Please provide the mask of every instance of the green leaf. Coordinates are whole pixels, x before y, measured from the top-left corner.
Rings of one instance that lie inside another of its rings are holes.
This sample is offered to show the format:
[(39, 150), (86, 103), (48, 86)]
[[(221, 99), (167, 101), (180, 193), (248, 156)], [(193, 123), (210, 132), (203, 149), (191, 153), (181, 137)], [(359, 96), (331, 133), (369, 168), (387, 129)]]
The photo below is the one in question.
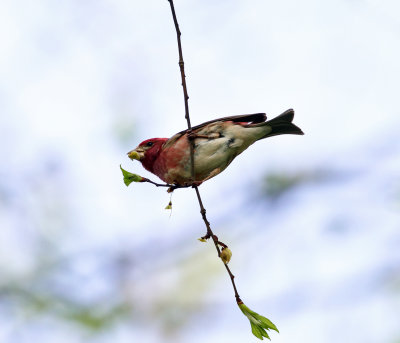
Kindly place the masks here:
[(266, 332), (266, 331), (256, 325), (251, 322), (250, 322), (253, 335), (262, 340), (263, 340), (263, 337), (270, 339), (270, 338)]
[(260, 315), (258, 315), (258, 319), (264, 324), (261, 326), (267, 329), (271, 329), (274, 330), (279, 333), (279, 331), (275, 325), (267, 318)]
[(241, 310), (245, 316), (249, 319), (250, 322), (253, 335), (262, 340), (263, 340), (263, 337), (270, 339), (269, 335), (268, 335), (267, 331), (271, 329), (276, 331), (279, 332), (277, 328), (270, 320), (263, 316), (249, 309), (245, 304), (242, 303), (238, 304), (238, 305)]
[(133, 182), (143, 182), (143, 177), (142, 177), (139, 175), (131, 173), (123, 169), (121, 165), (120, 164), (120, 168), (122, 172), (123, 176), (123, 180), (126, 186), (128, 186)]
[(279, 332), (276, 326), (267, 318), (251, 310), (246, 306), (245, 306), (247, 310), (246, 311), (254, 318), (260, 322), (261, 322), (260, 326), (267, 329), (272, 329), (278, 332)]

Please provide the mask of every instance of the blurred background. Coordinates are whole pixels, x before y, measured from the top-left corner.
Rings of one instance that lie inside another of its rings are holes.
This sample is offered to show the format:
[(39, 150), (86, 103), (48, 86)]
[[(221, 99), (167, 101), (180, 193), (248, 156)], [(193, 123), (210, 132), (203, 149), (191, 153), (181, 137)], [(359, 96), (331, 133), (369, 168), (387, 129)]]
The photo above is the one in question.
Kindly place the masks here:
[[(168, 2), (116, 0), (22, 1), (2, 0), (0, 10), (0, 343), (50, 342), (256, 342), (249, 323), (236, 306), (230, 280), (211, 243), (201, 243), (196, 239), (206, 233), (193, 190), (177, 190), (172, 194), (173, 212), (165, 210), (171, 195), (148, 184), (124, 185), (119, 167), (155, 179), (136, 162), (130, 161), (125, 154), (145, 138), (170, 136), (186, 127), (175, 34)], [(400, 343), (400, 112), (398, 107), (400, 68), (398, 1), (382, 0), (294, 1), (175, 0), (182, 36), (193, 125), (222, 116), (265, 111), (270, 119), (291, 107), (296, 110), (295, 123), (304, 130), (305, 136), (278, 136), (257, 143), (236, 159), (226, 171), (200, 187), (212, 229), (234, 251), (231, 263), (240, 295), (248, 307), (274, 321), (281, 333), (271, 332), (273, 342), (385, 342)]]

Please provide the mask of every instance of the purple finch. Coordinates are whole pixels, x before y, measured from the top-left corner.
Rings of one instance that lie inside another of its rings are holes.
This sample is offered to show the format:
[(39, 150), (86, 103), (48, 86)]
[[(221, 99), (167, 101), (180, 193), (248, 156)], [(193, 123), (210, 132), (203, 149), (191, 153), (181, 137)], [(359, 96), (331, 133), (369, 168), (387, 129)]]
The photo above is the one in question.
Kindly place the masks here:
[[(260, 113), (225, 117), (206, 122), (193, 128), (190, 136), (188, 130), (181, 131), (170, 138), (154, 138), (143, 141), (138, 147), (128, 153), (129, 158), (139, 160), (145, 169), (156, 175), (166, 183), (181, 186), (186, 186), (194, 183), (198, 185), (222, 172), (233, 160), (237, 156), (258, 140), (269, 137), (282, 134), (292, 134), (303, 135), (302, 130), (292, 123), (294, 111), (290, 109), (280, 115), (268, 121), (265, 113)], [(194, 179), (191, 174), (190, 139), (194, 140)]]

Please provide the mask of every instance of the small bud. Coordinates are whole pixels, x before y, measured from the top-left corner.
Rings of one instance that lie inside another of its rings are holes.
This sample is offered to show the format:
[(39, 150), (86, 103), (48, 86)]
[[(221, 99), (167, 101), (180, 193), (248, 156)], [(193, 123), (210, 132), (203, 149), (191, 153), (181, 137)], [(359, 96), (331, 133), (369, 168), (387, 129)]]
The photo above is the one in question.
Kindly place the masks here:
[(140, 156), (138, 152), (134, 150), (130, 151), (128, 154), (128, 156), (132, 161), (133, 159), (140, 160)]
[(172, 203), (171, 200), (165, 208), (167, 210), (172, 210)]
[(228, 264), (231, 258), (232, 254), (231, 250), (230, 249), (226, 247), (227, 248), (223, 248), (220, 254), (220, 257), (225, 264)]
[(199, 238), (197, 239), (201, 242), (207, 242), (207, 240), (203, 238)]

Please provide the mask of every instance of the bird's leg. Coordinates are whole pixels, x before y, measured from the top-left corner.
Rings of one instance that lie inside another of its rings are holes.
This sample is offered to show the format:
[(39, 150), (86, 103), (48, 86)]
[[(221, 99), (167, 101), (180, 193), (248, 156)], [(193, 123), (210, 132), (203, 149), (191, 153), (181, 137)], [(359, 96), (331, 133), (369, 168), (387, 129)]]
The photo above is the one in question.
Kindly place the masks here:
[[(176, 184), (172, 185), (167, 185), (170, 186), (167, 190), (167, 193), (171, 193), (176, 189), (181, 188), (185, 188), (192, 187), (193, 185), (193, 183), (185, 183), (184, 185), (180, 185)], [(199, 187), (201, 182), (197, 181), (196, 181), (199, 184), (197, 184)]]
[(183, 188), (192, 187), (194, 188), (195, 186), (199, 186), (201, 185), (203, 181), (190, 181), (192, 182), (187, 182), (183, 185), (185, 186), (179, 186)]
[(193, 189), (195, 186), (200, 186), (201, 185), (203, 181), (192, 181), (194, 182), (190, 182), (192, 183), (190, 184)]

